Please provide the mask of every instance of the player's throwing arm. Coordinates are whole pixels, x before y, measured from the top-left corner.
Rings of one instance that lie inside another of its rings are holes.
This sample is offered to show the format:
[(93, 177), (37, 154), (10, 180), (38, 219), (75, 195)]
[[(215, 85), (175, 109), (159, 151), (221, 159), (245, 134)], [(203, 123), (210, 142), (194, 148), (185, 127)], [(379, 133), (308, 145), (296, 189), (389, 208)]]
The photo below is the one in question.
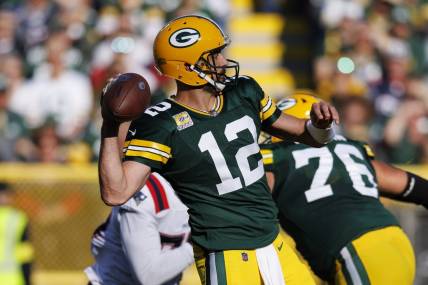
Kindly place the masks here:
[[(143, 113), (150, 103), (151, 92), (147, 81), (140, 75), (133, 73), (125, 73), (117, 76), (109, 81), (103, 91), (101, 102), (103, 122), (101, 133), (101, 144), (99, 164), (99, 178), (101, 194), (103, 201), (110, 206), (124, 204), (131, 195), (143, 186), (150, 172), (150, 168), (142, 164), (128, 162), (123, 164), (121, 159), (122, 153), (121, 146), (118, 140), (119, 126), (123, 123), (137, 118)], [(130, 168), (126, 172), (124, 168)]]

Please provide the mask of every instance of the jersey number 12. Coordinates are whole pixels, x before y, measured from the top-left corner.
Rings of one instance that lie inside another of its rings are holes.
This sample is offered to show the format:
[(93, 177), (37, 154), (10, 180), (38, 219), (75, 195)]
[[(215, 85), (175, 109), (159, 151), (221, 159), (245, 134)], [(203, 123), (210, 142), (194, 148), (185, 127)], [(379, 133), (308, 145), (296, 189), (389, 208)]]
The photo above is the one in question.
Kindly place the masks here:
[[(251, 169), (248, 161), (248, 157), (259, 152), (260, 150), (257, 141), (257, 131), (253, 120), (248, 115), (243, 117), (226, 125), (224, 133), (228, 141), (230, 142), (238, 138), (238, 133), (245, 130), (249, 130), (253, 139), (253, 143), (240, 147), (235, 156), (236, 161), (242, 176), (245, 186), (250, 185), (262, 178), (264, 174), (262, 158), (258, 162), (256, 169)], [(210, 131), (203, 134), (202, 135), (199, 141), (198, 146), (201, 152), (207, 151), (213, 160), (216, 170), (222, 183), (216, 184), (217, 190), (220, 195), (232, 192), (243, 188), (240, 177), (233, 177), (231, 172), (227, 165), (226, 159), (221, 151), (217, 142), (212, 132)]]

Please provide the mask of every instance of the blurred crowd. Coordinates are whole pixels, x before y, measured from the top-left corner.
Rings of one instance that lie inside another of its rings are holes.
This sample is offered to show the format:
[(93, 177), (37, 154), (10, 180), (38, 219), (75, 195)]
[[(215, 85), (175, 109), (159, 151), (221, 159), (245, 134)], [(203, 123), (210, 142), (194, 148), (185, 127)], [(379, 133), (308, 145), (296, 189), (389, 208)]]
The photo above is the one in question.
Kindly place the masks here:
[[(124, 72), (136, 72), (145, 76), (151, 84), (154, 102), (172, 93), (173, 84), (159, 75), (153, 67), (152, 42), (157, 32), (166, 21), (184, 14), (199, 14), (213, 18), (225, 28), (230, 12), (230, 0), (1, 0), (0, 8), (0, 161), (51, 162), (91, 162), (97, 159), (100, 127), (99, 94), (107, 79), (113, 75)], [(319, 52), (314, 63), (314, 87), (320, 97), (334, 103), (341, 112), (342, 120), (339, 131), (349, 137), (370, 142), (375, 148), (378, 158), (393, 163), (428, 163), (428, 0), (308, 0), (322, 28)], [(277, 12), (283, 1), (254, 1), (255, 9), (262, 12)]]
[(154, 100), (168, 94), (171, 84), (160, 77), (153, 67), (152, 44), (155, 35), (167, 20), (186, 14), (198, 14), (210, 17), (224, 25), (229, 9), (229, 1), (225, 0), (208, 1), (198, 0), (47, 0), (1, 0), (0, 8), (0, 161), (51, 162), (90, 162), (97, 159), (100, 124), (99, 99), (100, 92), (108, 78), (118, 73), (135, 72), (144, 75), (151, 85)]
[(320, 52), (314, 64), (314, 82), (317, 92), (322, 98), (334, 102), (342, 114), (341, 131), (350, 138), (368, 141), (375, 147), (378, 157), (386, 161), (399, 164), (428, 162), (428, 0), (327, 0), (312, 1), (315, 13), (324, 31)]

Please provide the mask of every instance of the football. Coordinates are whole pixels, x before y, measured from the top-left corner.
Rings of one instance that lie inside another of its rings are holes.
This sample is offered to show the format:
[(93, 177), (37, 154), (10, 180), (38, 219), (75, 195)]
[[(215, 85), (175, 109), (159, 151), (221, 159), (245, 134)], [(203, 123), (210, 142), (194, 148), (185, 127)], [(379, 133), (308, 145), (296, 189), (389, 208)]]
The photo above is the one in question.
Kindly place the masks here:
[(111, 79), (107, 84), (103, 90), (102, 97), (102, 111), (104, 119), (108, 116), (119, 122), (131, 121), (139, 117), (150, 104), (151, 95), (150, 88), (145, 78), (138, 74), (134, 73), (123, 73)]

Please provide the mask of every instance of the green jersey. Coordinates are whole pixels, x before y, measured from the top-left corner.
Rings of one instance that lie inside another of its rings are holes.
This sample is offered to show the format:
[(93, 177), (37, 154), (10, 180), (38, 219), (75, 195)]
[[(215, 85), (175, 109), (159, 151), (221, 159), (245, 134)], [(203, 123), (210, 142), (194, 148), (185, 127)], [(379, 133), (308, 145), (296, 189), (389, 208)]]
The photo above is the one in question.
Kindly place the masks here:
[(147, 109), (142, 117), (131, 123), (125, 147), (125, 159), (143, 163), (151, 167), (153, 171), (159, 172), (171, 183), (179, 197), (189, 208), (193, 242), (209, 250), (244, 249), (252, 249), (265, 246), (273, 241), (278, 232), (277, 210), (268, 188), (261, 155), (257, 140), (261, 129), (270, 125), (280, 116), (280, 112), (270, 98), (264, 94), (259, 85), (251, 78), (241, 77), (235, 86), (226, 88), (217, 98), (216, 107), (210, 114), (198, 111), (183, 105), (171, 99), (167, 99)]
[(268, 145), (262, 145), (262, 151), (266, 170), (274, 173), (275, 179), (273, 195), (279, 209), (279, 218), (281, 226), (294, 238), (298, 249), (308, 261), (315, 272), (321, 277), (327, 280), (334, 273), (335, 261), (343, 247), (354, 239), (371, 230), (398, 224), (396, 220), (383, 206), (378, 198), (377, 182), (375, 172), (370, 161), (374, 156), (368, 145), (356, 141), (352, 141), (337, 135), (332, 143), (320, 148), (315, 148), (302, 144), (285, 141)]

